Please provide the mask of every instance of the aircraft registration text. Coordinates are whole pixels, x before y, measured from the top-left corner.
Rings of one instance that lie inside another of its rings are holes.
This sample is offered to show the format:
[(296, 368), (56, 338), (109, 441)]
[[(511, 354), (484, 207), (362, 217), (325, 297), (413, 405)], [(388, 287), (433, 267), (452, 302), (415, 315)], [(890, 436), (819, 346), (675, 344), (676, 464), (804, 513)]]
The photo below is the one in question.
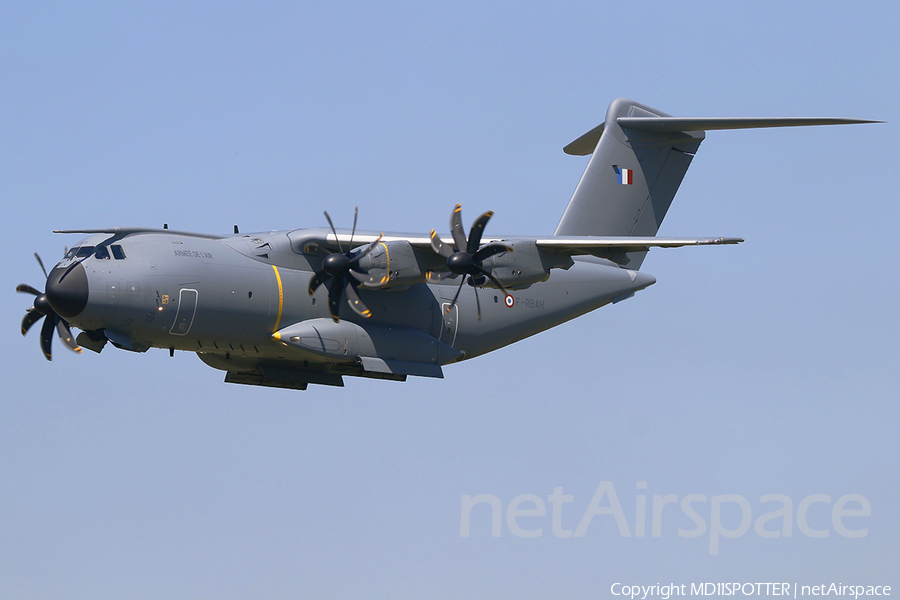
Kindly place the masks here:
[(532, 298), (515, 297), (515, 304), (521, 306), (525, 308), (540, 309), (544, 309), (544, 300), (536, 300)]

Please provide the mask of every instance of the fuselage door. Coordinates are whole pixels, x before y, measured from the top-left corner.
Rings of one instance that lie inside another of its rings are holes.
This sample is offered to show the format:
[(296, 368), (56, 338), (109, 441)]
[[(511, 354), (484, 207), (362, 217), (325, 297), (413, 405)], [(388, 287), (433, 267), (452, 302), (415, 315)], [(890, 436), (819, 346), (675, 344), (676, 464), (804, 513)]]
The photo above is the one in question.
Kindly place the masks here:
[(197, 305), (198, 294), (197, 290), (191, 289), (180, 289), (178, 307), (173, 325), (170, 330), (170, 334), (183, 336), (189, 332), (194, 319)]
[(457, 332), (458, 305), (455, 304), (451, 306), (451, 302), (445, 302), (441, 304), (442, 321), (442, 325), (439, 338), (441, 342), (453, 347)]

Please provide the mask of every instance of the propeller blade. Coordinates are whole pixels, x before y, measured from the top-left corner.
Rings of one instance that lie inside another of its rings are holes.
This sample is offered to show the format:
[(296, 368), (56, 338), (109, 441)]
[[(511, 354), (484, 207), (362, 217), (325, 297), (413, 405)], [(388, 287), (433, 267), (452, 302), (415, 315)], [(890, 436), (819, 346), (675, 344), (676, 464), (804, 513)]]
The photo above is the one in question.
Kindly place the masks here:
[(28, 331), (43, 315), (37, 311), (32, 310), (28, 311), (22, 321), (21, 332), (24, 337)]
[(473, 224), (470, 233), (466, 250), (470, 254), (475, 254), (480, 246), (483, 232), (486, 225), (493, 215), (493, 211), (488, 211), (480, 216)]
[(385, 275), (378, 281), (374, 281), (372, 276), (362, 273), (356, 271), (350, 270), (349, 273), (354, 279), (366, 288), (379, 288), (388, 282), (390, 276)]
[(477, 319), (479, 323), (481, 320), (481, 315), (480, 302), (478, 292), (478, 288), (473, 286), (474, 291), (475, 293), (477, 312)]
[(433, 228), (431, 231), (431, 245), (434, 251), (439, 255), (445, 258), (449, 258), (453, 253), (453, 248), (442, 240)]
[(364, 318), (370, 318), (372, 313), (371, 312), (359, 297), (355, 289), (352, 281), (348, 280), (345, 287), (344, 291), (347, 297), (347, 301), (352, 310)]
[(375, 248), (380, 242), (383, 236), (382, 232), (377, 239), (368, 246), (361, 252), (353, 257), (350, 261), (351, 265), (355, 265), (364, 257), (374, 250)]
[(315, 291), (321, 285), (331, 276), (324, 271), (318, 271), (311, 277), (309, 283), (308, 292), (310, 296), (314, 295)]
[(457, 204), (452, 213), (450, 222), (451, 234), (454, 240), (456, 248), (456, 251), (465, 251), (467, 244), (461, 217), (461, 204)]
[(330, 217), (326, 211), (324, 211), (324, 215), (326, 218), (335, 236), (338, 246), (340, 253), (344, 253), (336, 232), (336, 230)]
[(499, 243), (492, 243), (482, 248), (475, 253), (473, 257), (474, 261), (479, 264), (489, 257), (502, 252), (509, 252), (513, 251), (513, 248)]
[(500, 281), (489, 272), (486, 270), (476, 265), (476, 269), (484, 276), (491, 280), (505, 295), (509, 295), (507, 291)]
[(52, 340), (55, 327), (55, 321), (58, 317), (52, 314), (46, 316), (41, 330), (40, 343), (44, 355), (48, 361), (52, 360)]
[[(381, 287), (387, 283), (389, 275), (385, 275), (378, 281), (374, 281), (374, 277), (366, 273), (354, 270), (361, 260), (373, 251), (382, 240), (383, 234), (379, 235), (377, 239), (358, 250), (354, 249), (355, 234), (358, 222), (358, 207), (355, 207), (353, 223), (346, 253), (345, 253), (330, 215), (325, 210), (323, 213), (335, 237), (339, 252), (329, 254), (323, 258), (322, 269), (310, 278), (308, 293), (312, 296), (317, 288), (331, 278), (328, 288), (328, 305), (330, 314), (336, 323), (340, 320), (339, 314), (344, 293), (349, 305), (356, 313), (366, 318), (371, 317), (371, 312), (359, 297), (356, 287), (360, 285), (372, 288)], [(303, 249), (307, 251), (320, 252), (318, 244), (312, 242)]]
[(17, 292), (27, 293), (38, 296), (42, 293), (31, 286), (26, 284), (21, 284), (16, 287)]
[(328, 298), (330, 314), (335, 322), (339, 322), (339, 312), (341, 296), (344, 287), (343, 277), (335, 277), (330, 285)]
[(67, 322), (61, 318), (58, 319), (56, 329), (61, 341), (72, 351), (80, 354), (82, 352), (82, 348), (78, 345), (72, 335), (72, 333)]
[(455, 305), (461, 290), (466, 281), (466, 277), (463, 277), (457, 290), (451, 302), (445, 311), (449, 313), (454, 305)]
[(355, 235), (355, 230), (357, 225), (358, 211), (358, 205), (354, 212), (354, 218), (350, 241), (348, 249), (348, 253), (351, 251), (353, 239)]
[(48, 277), (48, 275), (43, 263), (39, 255), (35, 252), (34, 255), (36, 259), (46, 278)]

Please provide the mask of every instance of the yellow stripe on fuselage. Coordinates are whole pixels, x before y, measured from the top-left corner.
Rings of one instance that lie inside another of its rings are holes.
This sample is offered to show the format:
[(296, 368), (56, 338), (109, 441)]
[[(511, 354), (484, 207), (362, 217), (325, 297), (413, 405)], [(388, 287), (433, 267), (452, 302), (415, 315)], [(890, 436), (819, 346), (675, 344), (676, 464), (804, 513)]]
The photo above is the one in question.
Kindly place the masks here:
[(274, 333), (278, 331), (280, 325), (280, 321), (282, 316), (284, 299), (282, 281), (278, 270), (276, 266), (272, 265), (276, 278), (278, 286), (278, 291), (279, 301), (278, 312), (273, 332)]
[(384, 248), (386, 260), (386, 268), (385, 275), (382, 279), (379, 285), (385, 285), (389, 281), (390, 273), (390, 259), (388, 247), (385, 243), (381, 242), (380, 245)]

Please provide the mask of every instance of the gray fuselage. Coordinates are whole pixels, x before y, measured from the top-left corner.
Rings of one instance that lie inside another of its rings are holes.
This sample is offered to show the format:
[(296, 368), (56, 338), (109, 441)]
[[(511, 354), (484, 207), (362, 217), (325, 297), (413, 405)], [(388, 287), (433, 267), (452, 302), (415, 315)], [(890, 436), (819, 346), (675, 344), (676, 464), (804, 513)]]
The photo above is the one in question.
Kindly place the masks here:
[[(141, 352), (153, 347), (197, 352), (205, 361), (219, 368), (250, 370), (264, 364), (322, 370), (341, 363), (347, 375), (360, 358), (344, 351), (344, 357), (309, 352), (276, 339), (276, 332), (294, 324), (331, 322), (324, 285), (311, 296), (307, 290), (320, 258), (295, 251), (297, 230), (223, 237), (167, 232), (130, 234), (112, 242), (109, 234), (94, 235), (81, 242), (53, 271), (84, 268), (89, 296), (83, 309), (68, 321), (84, 331), (101, 331), (118, 347)], [(373, 315), (366, 320), (342, 304), (340, 318), (371, 333), (391, 357), (440, 364), (481, 355), (532, 335), (654, 284), (655, 278), (599, 259), (578, 260), (567, 270), (556, 269), (547, 280), (510, 293), (511, 302), (500, 290), (482, 286), (480, 296), (481, 319), (477, 317), (475, 292), (465, 285), (455, 306), (447, 310), (459, 285), (457, 278), (380, 290), (360, 289), (359, 293)], [(423, 334), (457, 351), (443, 356), (400, 356), (391, 346), (403, 347), (407, 336)], [(100, 245), (119, 246), (118, 253), (109, 252), (78, 257), (78, 249)], [(394, 336), (396, 343), (378, 341)]]

